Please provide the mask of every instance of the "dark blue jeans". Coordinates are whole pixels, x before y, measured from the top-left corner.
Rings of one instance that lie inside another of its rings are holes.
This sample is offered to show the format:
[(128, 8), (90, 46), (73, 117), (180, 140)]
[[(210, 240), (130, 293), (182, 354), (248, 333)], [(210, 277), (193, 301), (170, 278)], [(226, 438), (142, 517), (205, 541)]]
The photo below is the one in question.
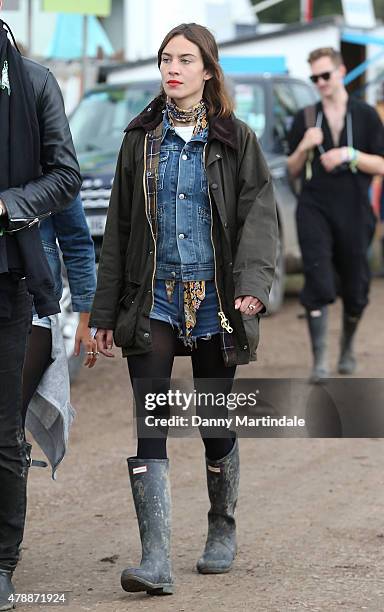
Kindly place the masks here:
[(22, 373), (28, 333), (31, 325), (31, 298), (26, 289), (25, 281), (21, 280), (18, 284), (12, 303), (12, 311), (10, 319), (0, 318), (0, 569), (13, 571), (17, 564), (19, 547), (23, 537), (26, 507), (26, 483), (29, 464), (28, 446), (25, 442), (24, 430), (22, 419)]

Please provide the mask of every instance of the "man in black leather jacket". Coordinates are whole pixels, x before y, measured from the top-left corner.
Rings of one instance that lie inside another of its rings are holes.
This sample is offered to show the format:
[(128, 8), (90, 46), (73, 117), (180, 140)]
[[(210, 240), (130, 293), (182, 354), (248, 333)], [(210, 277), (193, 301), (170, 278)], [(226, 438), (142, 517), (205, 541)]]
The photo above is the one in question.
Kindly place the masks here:
[(1, 193), (0, 198), (5, 207), (10, 221), (23, 221), (59, 211), (66, 205), (72, 202), (80, 190), (81, 184), (80, 172), (65, 111), (61, 92), (58, 83), (49, 69), (27, 58), (22, 58), (28, 75), (31, 80), (38, 117), (41, 136), (41, 176), (37, 179), (15, 188), (11, 188)]
[(54, 213), (73, 201), (81, 187), (81, 178), (59, 86), (48, 69), (30, 60), (21, 57), (9, 41), (3, 23), (0, 19), (0, 610), (14, 608), (12, 576), (18, 561), (25, 523), (27, 475), (30, 464), (30, 445), (26, 443), (22, 421), (22, 371), (28, 333), (30, 327), (32, 294), (39, 317), (59, 312), (59, 307), (53, 292), (53, 282), (42, 247), (37, 221), (48, 214)]

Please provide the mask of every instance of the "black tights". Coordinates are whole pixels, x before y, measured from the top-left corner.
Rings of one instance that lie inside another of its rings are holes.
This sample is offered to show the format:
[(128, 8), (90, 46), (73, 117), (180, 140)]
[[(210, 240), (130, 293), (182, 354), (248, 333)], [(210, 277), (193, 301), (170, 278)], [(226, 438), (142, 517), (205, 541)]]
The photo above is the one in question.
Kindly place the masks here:
[(23, 425), (25, 425), (25, 422), (28, 406), (36, 390), (43, 375), (48, 367), (52, 362), (51, 356), (52, 346), (52, 337), (50, 329), (32, 325), (32, 329), (28, 339), (27, 348), (23, 371), (23, 381), (22, 385), (23, 401), (22, 411)]
[[(137, 415), (143, 415), (142, 403), (139, 390), (134, 384), (134, 379), (166, 379), (159, 383), (152, 381), (151, 392), (167, 392), (175, 355), (179, 352), (181, 342), (177, 337), (176, 332), (170, 324), (156, 320), (151, 319), (152, 352), (146, 354), (131, 356), (127, 359), (131, 382), (134, 388)], [(237, 367), (226, 367), (223, 360), (219, 335), (215, 335), (209, 340), (197, 339), (197, 347), (191, 351), (193, 375), (197, 392), (202, 385), (197, 379), (227, 379), (220, 383), (220, 392), (225, 393), (230, 392), (235, 372)], [(200, 431), (205, 447), (207, 457), (212, 460), (220, 459), (229, 453), (233, 445), (233, 434), (227, 430), (223, 430), (222, 437), (211, 437), (207, 435), (208, 431), (201, 427)], [(138, 430), (138, 440), (137, 457), (145, 459), (154, 458), (163, 459), (167, 458), (166, 444), (167, 440), (167, 434), (157, 438), (142, 437)], [(169, 410), (167, 406), (162, 408), (158, 406), (151, 413), (156, 417), (167, 416)], [(224, 418), (228, 416), (227, 408), (223, 406), (220, 410), (220, 417)]]

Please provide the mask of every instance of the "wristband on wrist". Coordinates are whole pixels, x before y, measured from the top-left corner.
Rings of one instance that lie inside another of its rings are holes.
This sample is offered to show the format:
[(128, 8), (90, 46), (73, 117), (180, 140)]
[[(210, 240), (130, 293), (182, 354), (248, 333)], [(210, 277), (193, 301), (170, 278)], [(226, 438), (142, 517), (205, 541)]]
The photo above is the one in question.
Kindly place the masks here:
[(353, 173), (357, 173), (357, 167), (359, 155), (358, 151), (352, 147), (348, 147), (348, 151), (349, 163), (350, 168)]
[(349, 147), (345, 146), (341, 148), (341, 163), (348, 163), (350, 162), (350, 158)]

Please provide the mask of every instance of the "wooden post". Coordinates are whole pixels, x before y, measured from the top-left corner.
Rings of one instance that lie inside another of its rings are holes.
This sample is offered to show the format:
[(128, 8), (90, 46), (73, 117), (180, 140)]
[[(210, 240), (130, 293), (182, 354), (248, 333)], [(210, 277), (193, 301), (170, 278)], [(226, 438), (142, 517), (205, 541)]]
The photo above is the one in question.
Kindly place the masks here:
[(300, 0), (300, 8), (301, 22), (307, 23), (312, 21), (313, 17), (313, 0)]
[(28, 0), (27, 7), (27, 53), (28, 57), (32, 57), (32, 31), (33, 17), (32, 0)]

